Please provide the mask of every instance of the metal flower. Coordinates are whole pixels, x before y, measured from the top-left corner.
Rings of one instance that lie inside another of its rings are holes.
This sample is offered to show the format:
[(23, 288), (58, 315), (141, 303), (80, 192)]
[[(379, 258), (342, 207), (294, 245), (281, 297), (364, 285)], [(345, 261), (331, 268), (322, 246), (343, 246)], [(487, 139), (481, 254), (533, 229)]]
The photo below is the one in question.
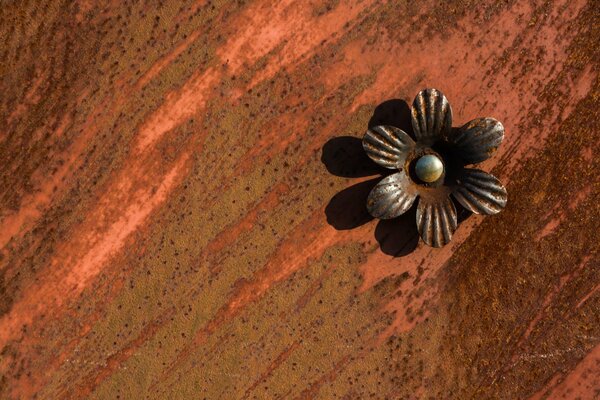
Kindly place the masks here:
[(425, 243), (434, 247), (442, 247), (450, 241), (457, 226), (457, 213), (450, 194), (465, 208), (477, 214), (496, 214), (506, 206), (507, 192), (497, 178), (481, 170), (464, 167), (487, 160), (496, 150), (504, 138), (504, 126), (494, 118), (479, 118), (471, 121), (459, 128), (452, 128), (452, 113), (450, 105), (445, 96), (437, 89), (423, 89), (416, 97), (411, 108), (411, 117), (415, 140), (402, 130), (393, 126), (376, 126), (368, 130), (363, 139), (363, 147), (369, 157), (382, 167), (399, 171), (386, 177), (375, 186), (368, 196), (367, 209), (374, 218), (389, 219), (397, 217), (408, 211), (419, 196), (416, 218), (419, 234)]

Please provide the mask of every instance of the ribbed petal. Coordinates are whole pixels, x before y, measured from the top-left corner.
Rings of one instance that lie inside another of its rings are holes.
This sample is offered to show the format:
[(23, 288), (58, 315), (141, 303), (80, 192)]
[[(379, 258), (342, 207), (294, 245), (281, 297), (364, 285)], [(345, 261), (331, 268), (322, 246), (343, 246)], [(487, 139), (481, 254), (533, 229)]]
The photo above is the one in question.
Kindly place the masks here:
[(457, 215), (455, 207), (450, 198), (447, 196), (440, 200), (429, 199), (422, 197), (419, 201), (416, 218), (418, 230), (423, 241), (430, 246), (437, 247), (441, 247), (450, 242), (453, 234), (457, 226)]
[(445, 137), (450, 133), (452, 125), (452, 113), (450, 105), (448, 101), (442, 93), (436, 89), (424, 89), (418, 93), (413, 102), (411, 113), (412, 115), (412, 124), (415, 136), (418, 142), (422, 142), (426, 144), (432, 144), (441, 138)]
[(405, 172), (401, 172), (388, 176), (376, 185), (370, 193), (367, 200), (367, 210), (373, 217), (381, 219), (389, 219), (397, 217), (406, 212), (413, 204), (417, 196), (416, 190), (411, 184)]
[(507, 193), (505, 189), (497, 178), (487, 173), (477, 169), (464, 169), (457, 181), (457, 184), (453, 191), (453, 195), (460, 204), (474, 213), (490, 215), (500, 212), (505, 206), (507, 202)]
[(492, 118), (479, 118), (469, 122), (462, 127), (451, 134), (449, 140), (457, 146), (458, 152), (466, 164), (473, 164), (481, 162), (489, 158), (497, 149), (500, 145), (504, 137), (504, 127), (500, 122)]
[(371, 128), (367, 131), (363, 138), (362, 144), (365, 151), (370, 158), (378, 164), (384, 167), (391, 169), (400, 168), (404, 163), (408, 152), (416, 145), (410, 136), (400, 129), (396, 127), (382, 125)]

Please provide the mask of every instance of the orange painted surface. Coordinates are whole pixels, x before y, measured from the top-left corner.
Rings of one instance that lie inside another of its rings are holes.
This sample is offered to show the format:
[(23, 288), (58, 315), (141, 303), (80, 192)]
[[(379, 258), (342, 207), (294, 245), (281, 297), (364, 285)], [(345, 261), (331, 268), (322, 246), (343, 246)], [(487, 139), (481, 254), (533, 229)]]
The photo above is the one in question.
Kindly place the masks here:
[[(405, 398), (593, 399), (600, 393), (600, 315), (598, 134), (599, 126), (600, 10), (592, 0), (405, 2), (360, 0), (159, 2), (154, 8), (140, 2), (41, 1), (8, 2), (1, 11), (0, 157), (0, 399), (136, 398), (321, 399)], [(486, 218), (464, 215), (450, 246), (434, 250), (417, 241), (414, 210), (394, 221), (373, 221), (363, 205), (380, 172), (363, 154), (359, 141), (369, 124), (390, 123), (410, 131), (407, 103), (425, 86), (441, 89), (452, 104), (455, 127), (479, 116), (495, 116), (507, 128), (503, 145), (481, 168), (493, 172), (507, 187), (510, 203), (500, 215)]]

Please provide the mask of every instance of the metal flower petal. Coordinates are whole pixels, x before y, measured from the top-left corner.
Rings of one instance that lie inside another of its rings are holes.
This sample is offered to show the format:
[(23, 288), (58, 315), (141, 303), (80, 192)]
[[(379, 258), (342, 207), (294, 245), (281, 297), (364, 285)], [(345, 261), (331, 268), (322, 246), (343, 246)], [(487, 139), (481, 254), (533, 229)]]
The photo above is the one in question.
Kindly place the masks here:
[(392, 126), (375, 126), (367, 131), (363, 138), (362, 144), (365, 151), (370, 158), (378, 164), (386, 168), (392, 169), (401, 168), (405, 161), (408, 152), (416, 145), (410, 136), (400, 129)]
[(457, 213), (454, 204), (447, 195), (443, 200), (432, 198), (421, 197), (418, 205), (416, 218), (418, 231), (422, 239), (427, 245), (435, 247), (442, 247), (451, 241), (453, 234), (457, 227)]
[(427, 144), (433, 144), (438, 140), (445, 137), (450, 133), (452, 125), (452, 111), (449, 103), (445, 96), (437, 89), (424, 89), (418, 93), (413, 102), (411, 113), (412, 117), (412, 125), (417, 142), (421, 142)]
[(504, 208), (507, 202), (507, 191), (497, 178), (481, 170), (465, 168), (457, 179), (457, 184), (453, 191), (454, 198), (464, 207), (474, 213), (489, 215), (498, 213)]
[(373, 217), (381, 219), (389, 219), (397, 217), (406, 212), (412, 206), (418, 194), (404, 171), (400, 171), (385, 178), (376, 185), (369, 194), (367, 201), (367, 210)]
[(503, 124), (493, 118), (477, 118), (467, 123), (459, 129), (455, 130), (449, 137), (449, 141), (456, 146), (459, 154), (466, 164), (473, 164), (481, 162), (489, 158), (497, 149), (500, 145), (504, 137), (504, 129)]

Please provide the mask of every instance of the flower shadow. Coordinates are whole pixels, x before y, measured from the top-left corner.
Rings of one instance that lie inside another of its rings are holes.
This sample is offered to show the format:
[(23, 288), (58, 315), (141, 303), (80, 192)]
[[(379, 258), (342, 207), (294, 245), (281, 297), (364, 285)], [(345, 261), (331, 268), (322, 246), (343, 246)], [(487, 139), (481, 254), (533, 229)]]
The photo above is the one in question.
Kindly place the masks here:
[[(380, 167), (371, 160), (363, 150), (361, 138), (343, 136), (330, 139), (323, 147), (321, 160), (331, 174), (342, 177), (357, 178), (379, 175), (375, 178), (360, 182), (341, 191), (332, 197), (325, 210), (328, 223), (338, 230), (354, 229), (372, 220), (366, 208), (366, 201), (369, 193), (380, 180), (395, 171)], [(386, 254), (398, 257), (410, 254), (417, 246), (419, 242), (419, 237), (415, 222), (416, 218), (416, 201), (409, 211), (397, 218), (379, 221), (375, 230), (375, 237), (382, 251)], [(376, 107), (373, 114), (368, 123), (368, 128), (379, 125), (389, 125), (397, 127), (412, 135), (412, 129), (410, 115), (410, 108), (405, 101), (398, 99), (393, 99), (382, 103)]]

